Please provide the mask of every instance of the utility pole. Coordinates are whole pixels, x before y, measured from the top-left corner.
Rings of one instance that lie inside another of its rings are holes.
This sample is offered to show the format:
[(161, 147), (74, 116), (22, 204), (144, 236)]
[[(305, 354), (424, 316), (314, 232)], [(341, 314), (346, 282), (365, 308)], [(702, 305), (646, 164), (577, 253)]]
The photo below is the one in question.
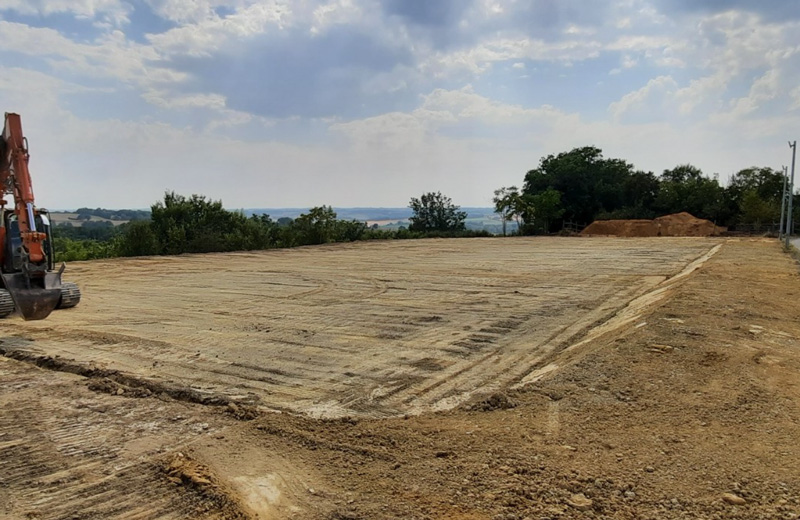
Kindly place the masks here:
[(792, 210), (793, 203), (795, 163), (797, 142), (796, 141), (788, 143), (792, 150), (792, 155), (791, 178), (789, 185), (788, 197), (789, 195), (786, 228), (787, 232), (785, 236), (785, 247), (788, 248), (790, 244), (790, 240), (793, 230), (793, 219)]
[(784, 183), (783, 182), (782, 201), (780, 218), (779, 233), (779, 240), (784, 238), (785, 230), (785, 214), (787, 193), (788, 179), (788, 167), (782, 165), (782, 171)]

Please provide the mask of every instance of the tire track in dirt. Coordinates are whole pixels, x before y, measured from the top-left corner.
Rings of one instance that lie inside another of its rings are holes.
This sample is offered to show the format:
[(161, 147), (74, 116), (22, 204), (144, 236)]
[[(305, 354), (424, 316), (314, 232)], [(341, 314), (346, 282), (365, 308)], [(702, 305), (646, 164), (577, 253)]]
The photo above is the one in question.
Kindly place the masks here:
[(170, 482), (162, 471), (162, 454), (198, 439), (217, 434), (231, 421), (218, 417), (197, 414), (198, 410), (179, 403), (148, 399), (137, 399), (93, 393), (84, 387), (82, 378), (69, 374), (46, 371), (27, 364), (4, 358), (0, 358), (0, 455), (0, 518), (64, 519), (69, 518), (137, 519), (195, 518), (201, 519), (244, 518), (234, 504)]
[(514, 386), (519, 388), (535, 381), (559, 368), (559, 363), (563, 364), (567, 359), (562, 360), (558, 358), (574, 355), (576, 350), (604, 335), (611, 333), (634, 322), (653, 307), (663, 301), (671, 292), (677, 284), (700, 268), (722, 249), (722, 244), (718, 244), (690, 263), (677, 274), (662, 282), (653, 289), (631, 300), (609, 318), (587, 332), (580, 340), (558, 352), (553, 356), (537, 361), (538, 367), (532, 369)]
[(596, 324), (621, 308), (636, 296), (650, 289), (663, 278), (650, 278), (641, 285), (621, 291), (605, 301), (598, 307), (587, 312), (574, 313), (570, 324), (543, 337), (531, 321), (535, 316), (526, 316), (512, 333), (491, 342), (485, 347), (489, 351), (460, 369), (436, 381), (427, 387), (406, 396), (406, 404), (418, 410), (444, 410), (452, 408), (478, 395), (489, 394), (506, 387), (526, 373), (531, 365), (577, 336), (582, 336)]
[(452, 408), (476, 395), (486, 395), (499, 390), (518, 380), (530, 377), (531, 367), (546, 364), (548, 372), (554, 368), (552, 361), (546, 361), (563, 350), (570, 351), (637, 318), (644, 309), (663, 298), (667, 290), (692, 273), (718, 252), (722, 245), (718, 244), (692, 261), (676, 274), (666, 280), (662, 277), (646, 277), (640, 286), (621, 291), (598, 307), (578, 317), (574, 322), (537, 343), (530, 327), (523, 326), (531, 317), (524, 318), (514, 334), (510, 334), (503, 338), (505, 344), (495, 346), (495, 341), (481, 337), (481, 341), (489, 344), (493, 350), (469, 364), (422, 388), (413, 388), (404, 393), (404, 404), (419, 410), (431, 409), (444, 410)]

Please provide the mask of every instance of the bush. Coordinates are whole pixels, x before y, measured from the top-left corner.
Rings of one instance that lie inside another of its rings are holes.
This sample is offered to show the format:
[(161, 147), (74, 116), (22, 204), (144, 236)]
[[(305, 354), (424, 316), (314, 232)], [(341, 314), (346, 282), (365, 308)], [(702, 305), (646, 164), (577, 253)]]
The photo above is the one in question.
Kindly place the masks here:
[(133, 221), (125, 226), (123, 234), (117, 242), (117, 254), (120, 256), (142, 256), (155, 255), (159, 253), (161, 248), (154, 232), (150, 221)]
[(65, 238), (54, 237), (53, 242), (55, 257), (55, 262), (78, 261), (107, 258), (117, 256), (113, 242), (99, 242), (95, 240), (76, 240)]

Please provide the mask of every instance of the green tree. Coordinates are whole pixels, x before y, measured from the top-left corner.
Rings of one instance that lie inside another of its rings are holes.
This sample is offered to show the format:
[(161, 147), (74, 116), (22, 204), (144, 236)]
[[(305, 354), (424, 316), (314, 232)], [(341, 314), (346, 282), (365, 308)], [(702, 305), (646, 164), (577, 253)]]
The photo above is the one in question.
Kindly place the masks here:
[[(752, 167), (741, 170), (732, 176), (725, 191), (726, 205), (729, 217), (726, 224), (731, 225), (739, 222), (753, 224), (757, 219), (760, 223), (770, 221), (777, 221), (780, 217), (779, 213), (783, 191), (784, 177), (783, 173), (767, 167)], [(754, 199), (754, 196), (764, 203), (763, 205)], [(772, 212), (771, 217), (765, 214)], [(756, 206), (762, 206), (757, 211)], [(754, 216), (759, 214), (760, 218)]]
[(221, 202), (208, 200), (204, 196), (194, 195), (188, 198), (169, 191), (165, 196), (163, 202), (158, 202), (151, 207), (151, 228), (157, 240), (160, 254), (203, 253), (239, 250), (260, 249), (277, 246), (278, 240), (277, 226), (267, 215), (255, 216), (248, 219), (242, 212), (232, 212), (224, 209)]
[(243, 215), (229, 212), (223, 208), (221, 201), (206, 200), (205, 196), (193, 195), (188, 198), (173, 192), (166, 192), (163, 202), (158, 202), (151, 207), (151, 215), (153, 230), (159, 242), (163, 254), (199, 253), (229, 250), (226, 243), (226, 235), (232, 232), (244, 219)]
[(685, 164), (663, 172), (658, 193), (653, 205), (659, 214), (668, 214), (682, 212), (687, 212), (697, 217), (719, 222), (723, 221), (725, 217), (725, 193), (716, 178), (709, 178), (704, 176), (701, 170), (691, 165)]
[(452, 232), (460, 231), (465, 229), (466, 212), (461, 211), (459, 206), (453, 204), (451, 199), (438, 192), (430, 192), (422, 195), (419, 199), (412, 197), (409, 204), (413, 214), (410, 220), (409, 230), (427, 232), (433, 231)]
[(739, 206), (740, 212), (740, 220), (742, 223), (754, 225), (758, 227), (765, 223), (771, 223), (777, 221), (780, 217), (780, 205), (775, 200), (766, 200), (762, 198), (756, 189), (751, 189), (744, 192), (740, 199)]
[(530, 217), (529, 225), (546, 233), (550, 231), (552, 222), (560, 218), (564, 214), (564, 210), (561, 204), (561, 192), (551, 188), (540, 193), (530, 196), (528, 203), (528, 214)]
[(690, 164), (681, 164), (669, 170), (664, 170), (661, 176), (663, 182), (670, 182), (680, 184), (687, 184), (702, 181), (705, 177), (700, 169)]
[(334, 233), (334, 239), (338, 242), (347, 242), (360, 240), (364, 237), (368, 227), (367, 223), (355, 220), (337, 220), (335, 224)]
[(756, 194), (763, 200), (780, 202), (783, 191), (784, 183), (784, 177), (783, 173), (767, 167), (751, 167), (740, 171), (733, 175), (729, 181), (728, 189), (732, 192), (739, 194), (743, 194), (748, 191), (755, 190)]
[(519, 230), (520, 219), (522, 214), (521, 195), (518, 188), (515, 185), (507, 188), (503, 187), (494, 191), (493, 204), (494, 202), (494, 211), (501, 216), (502, 224), (502, 230), (503, 236), (506, 236), (506, 224), (513, 219), (517, 220)]
[(635, 219), (650, 219), (656, 217), (653, 205), (659, 191), (660, 183), (657, 177), (651, 172), (635, 171), (630, 174), (623, 183), (623, 196), (625, 201), (625, 205), (617, 210), (618, 215), (614, 218)]
[(138, 220), (125, 225), (124, 232), (117, 242), (116, 249), (118, 255), (123, 256), (146, 256), (159, 254), (161, 248), (150, 221)]
[[(538, 168), (531, 170), (526, 174), (522, 193), (531, 197), (553, 190), (561, 193), (562, 218), (585, 223), (593, 221), (599, 213), (616, 211), (627, 206), (635, 205), (637, 200), (646, 200), (646, 196), (635, 191), (638, 185), (630, 180), (634, 174), (633, 166), (622, 159), (606, 159), (599, 148), (588, 146), (542, 158)], [(555, 227), (557, 218), (550, 217), (548, 226)], [(646, 183), (644, 189), (651, 188)]]
[(308, 213), (300, 215), (294, 222), (292, 227), (298, 234), (298, 239), (299, 243), (304, 245), (315, 244), (322, 244), (335, 241), (336, 213), (330, 206), (319, 206), (311, 209)]

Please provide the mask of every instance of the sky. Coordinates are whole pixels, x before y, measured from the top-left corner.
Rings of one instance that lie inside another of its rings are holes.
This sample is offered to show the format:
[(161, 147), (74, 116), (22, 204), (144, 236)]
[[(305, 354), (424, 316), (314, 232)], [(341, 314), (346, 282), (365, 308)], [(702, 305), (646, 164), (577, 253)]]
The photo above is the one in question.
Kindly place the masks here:
[(339, 206), (344, 207), (402, 207), (425, 192), (440, 191), (461, 206), (490, 206), (494, 189), (523, 183), (525, 172), (537, 167), (541, 157), (591, 145), (654, 174), (688, 162), (726, 183), (730, 175), (751, 165), (779, 168), (792, 162), (787, 142), (800, 136), (800, 1), (785, 0), (263, 0), (0, 0), (0, 110), (20, 113), (31, 152), (30, 166), (38, 206), (53, 209), (88, 207), (147, 208), (169, 191), (204, 195), (231, 208)]

